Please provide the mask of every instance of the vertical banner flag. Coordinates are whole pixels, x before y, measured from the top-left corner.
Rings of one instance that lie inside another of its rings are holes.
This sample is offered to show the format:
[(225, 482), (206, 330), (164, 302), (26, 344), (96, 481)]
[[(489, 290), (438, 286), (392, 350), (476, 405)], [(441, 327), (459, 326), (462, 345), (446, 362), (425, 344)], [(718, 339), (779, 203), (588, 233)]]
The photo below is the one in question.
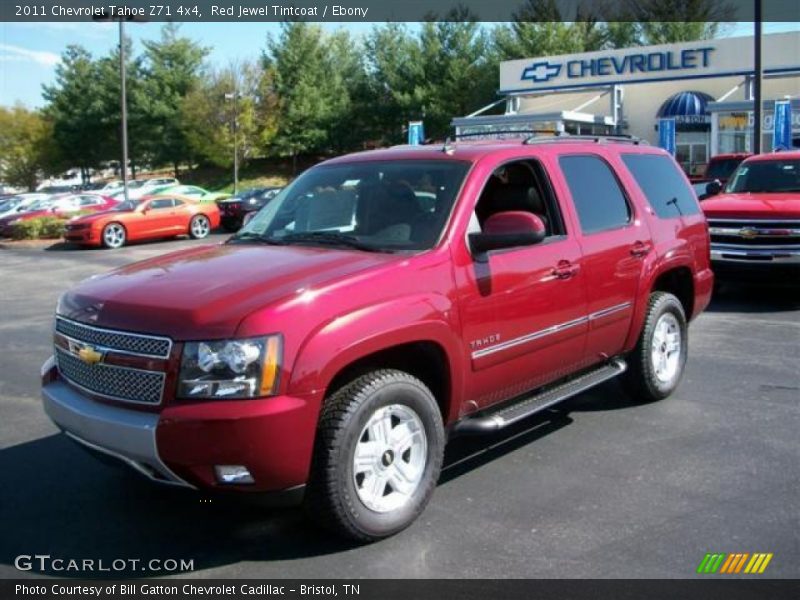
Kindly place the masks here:
[(659, 119), (658, 125), (659, 135), (659, 147), (660, 147), (668, 151), (671, 155), (675, 156), (676, 148), (676, 123), (674, 118), (667, 118), (663, 119)]
[(792, 146), (792, 127), (791, 104), (787, 99), (782, 101), (775, 101), (774, 108), (774, 119), (773, 140), (772, 147), (773, 151), (782, 150), (789, 150)]
[(424, 140), (424, 129), (422, 121), (410, 121), (408, 127), (408, 145), (419, 145), (423, 144)]

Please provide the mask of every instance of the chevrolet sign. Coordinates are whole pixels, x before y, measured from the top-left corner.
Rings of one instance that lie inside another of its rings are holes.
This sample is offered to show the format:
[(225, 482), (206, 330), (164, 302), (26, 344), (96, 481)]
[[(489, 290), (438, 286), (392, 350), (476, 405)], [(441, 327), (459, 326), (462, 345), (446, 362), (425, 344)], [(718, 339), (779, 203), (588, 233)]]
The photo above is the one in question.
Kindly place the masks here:
[[(752, 69), (752, 38), (727, 38), (698, 42), (689, 42), (508, 61), (500, 64), (500, 91), (508, 93), (539, 90), (550, 90), (653, 81), (661, 81), (748, 74)], [(764, 69), (768, 73), (786, 72), (800, 67), (800, 35), (789, 33), (766, 36), (763, 40)]]

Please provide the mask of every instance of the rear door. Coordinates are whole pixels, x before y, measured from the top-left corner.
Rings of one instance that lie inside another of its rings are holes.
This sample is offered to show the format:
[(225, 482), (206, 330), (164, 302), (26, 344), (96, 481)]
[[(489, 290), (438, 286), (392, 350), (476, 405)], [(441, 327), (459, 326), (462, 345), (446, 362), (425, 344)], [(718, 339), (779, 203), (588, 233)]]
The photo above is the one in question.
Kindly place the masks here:
[(563, 153), (558, 159), (561, 177), (560, 185), (564, 196), (571, 200), (579, 226), (578, 237), (582, 253), (583, 271), (587, 287), (587, 315), (588, 329), (585, 352), (586, 362), (598, 362), (622, 352), (630, 328), (639, 284), (641, 280), (645, 256), (654, 249), (646, 222), (636, 212), (636, 207), (627, 194), (608, 157), (601, 153)]

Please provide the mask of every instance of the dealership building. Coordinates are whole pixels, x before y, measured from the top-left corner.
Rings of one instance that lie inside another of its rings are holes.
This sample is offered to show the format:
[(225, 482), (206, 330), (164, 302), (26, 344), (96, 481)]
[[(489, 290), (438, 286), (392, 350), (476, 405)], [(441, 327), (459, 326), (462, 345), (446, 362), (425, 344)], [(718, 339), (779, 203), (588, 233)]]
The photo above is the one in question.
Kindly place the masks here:
[[(506, 61), (500, 65), (500, 100), (470, 115), (452, 120), (457, 136), (492, 137), (539, 131), (558, 131), (576, 134), (628, 134), (658, 144), (658, 124), (661, 119), (675, 119), (675, 156), (689, 174), (701, 174), (709, 157), (722, 153), (750, 151), (752, 146), (754, 41), (751, 36)], [(763, 35), (762, 42), (762, 151), (771, 151), (775, 100), (791, 100), (793, 145), (800, 146), (800, 32)], [(503, 114), (492, 114), (503, 108)]]

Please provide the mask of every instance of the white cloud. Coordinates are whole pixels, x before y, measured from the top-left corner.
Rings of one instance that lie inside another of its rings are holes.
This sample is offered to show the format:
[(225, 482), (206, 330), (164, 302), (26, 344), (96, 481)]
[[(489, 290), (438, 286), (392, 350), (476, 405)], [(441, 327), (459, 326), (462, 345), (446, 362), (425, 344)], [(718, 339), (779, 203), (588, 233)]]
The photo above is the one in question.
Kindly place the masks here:
[(38, 51), (18, 46), (8, 44), (0, 43), (0, 60), (8, 61), (11, 60), (24, 60), (31, 61), (44, 66), (52, 67), (60, 62), (60, 57), (55, 53), (44, 51)]

